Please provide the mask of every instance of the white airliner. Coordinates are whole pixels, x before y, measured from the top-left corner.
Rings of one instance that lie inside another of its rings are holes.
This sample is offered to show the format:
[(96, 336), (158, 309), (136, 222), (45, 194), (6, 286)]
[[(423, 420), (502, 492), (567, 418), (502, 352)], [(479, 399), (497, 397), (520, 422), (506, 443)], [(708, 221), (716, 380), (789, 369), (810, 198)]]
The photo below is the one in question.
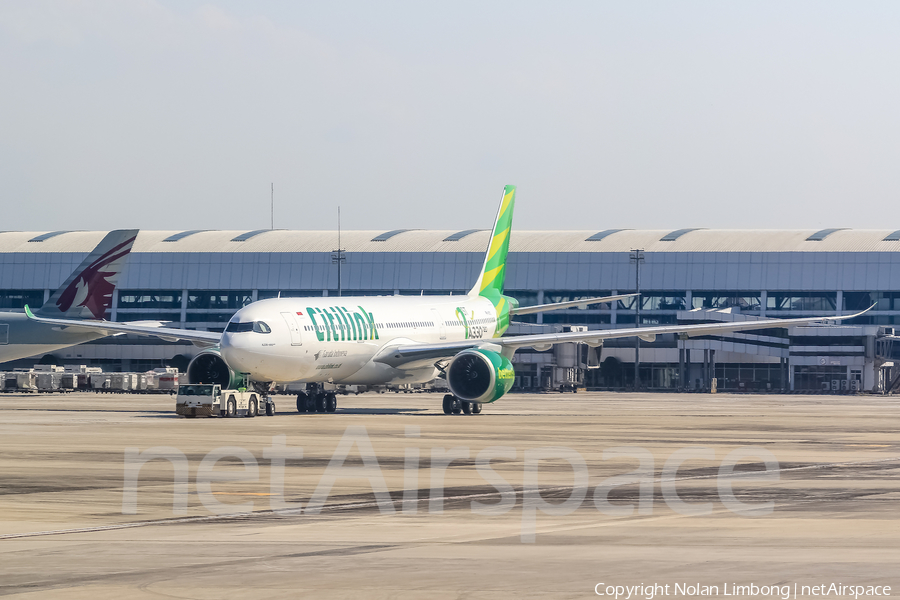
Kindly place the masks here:
[(272, 382), (307, 382), (307, 393), (298, 394), (297, 407), (300, 412), (333, 412), (336, 408), (335, 394), (323, 392), (323, 383), (375, 385), (428, 382), (443, 374), (452, 392), (443, 398), (444, 413), (481, 413), (482, 404), (494, 402), (510, 390), (515, 377), (511, 358), (518, 348), (529, 347), (542, 351), (562, 342), (580, 342), (599, 347), (605, 339), (637, 336), (650, 342), (659, 334), (680, 333), (692, 336), (797, 325), (826, 320), (837, 321), (864, 314), (689, 325), (678, 325), (503, 337), (512, 316), (613, 301), (633, 294), (519, 308), (517, 300), (502, 294), (516, 189), (506, 185), (480, 276), (466, 296), (305, 297), (261, 300), (238, 310), (222, 334), (138, 325), (42, 318), (28, 313), (30, 318), (43, 323), (93, 329), (110, 333), (125, 332), (171, 339), (187, 339), (198, 345), (218, 346), (201, 352), (188, 367), (188, 378), (194, 383), (234, 384), (236, 374), (245, 374), (263, 390)]

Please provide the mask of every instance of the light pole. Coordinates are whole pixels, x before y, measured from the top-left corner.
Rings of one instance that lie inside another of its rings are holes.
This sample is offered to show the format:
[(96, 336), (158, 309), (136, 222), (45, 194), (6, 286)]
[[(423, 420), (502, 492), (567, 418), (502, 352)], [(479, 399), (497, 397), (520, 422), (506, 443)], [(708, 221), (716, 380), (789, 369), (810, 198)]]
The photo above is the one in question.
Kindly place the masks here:
[(338, 206), (338, 248), (333, 250), (331, 256), (332, 264), (338, 264), (338, 296), (342, 297), (342, 265), (346, 260), (345, 251), (341, 246), (341, 231), (340, 208)]
[[(636, 293), (640, 294), (640, 271), (641, 263), (645, 260), (643, 249), (632, 249), (630, 255), (630, 261), (634, 263), (636, 267), (636, 285), (635, 287)], [(639, 367), (640, 363), (640, 337), (636, 336), (635, 341), (634, 387), (635, 392), (639, 389), (640, 385)], [(641, 307), (642, 299), (639, 295), (635, 297), (635, 327), (639, 328), (641, 324)]]

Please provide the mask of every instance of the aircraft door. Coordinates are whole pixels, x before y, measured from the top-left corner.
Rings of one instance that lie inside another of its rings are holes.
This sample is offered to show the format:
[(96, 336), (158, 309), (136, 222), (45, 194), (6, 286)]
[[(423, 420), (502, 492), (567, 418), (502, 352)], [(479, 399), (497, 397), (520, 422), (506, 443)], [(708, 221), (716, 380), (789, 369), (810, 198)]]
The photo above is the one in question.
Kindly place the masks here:
[(435, 309), (431, 309), (432, 317), (434, 319), (439, 331), (439, 340), (446, 340), (446, 328), (444, 320), (440, 316), (439, 312)]
[(281, 314), (285, 321), (290, 332), (292, 346), (297, 346), (302, 345), (301, 333), (295, 314), (291, 312), (282, 312)]

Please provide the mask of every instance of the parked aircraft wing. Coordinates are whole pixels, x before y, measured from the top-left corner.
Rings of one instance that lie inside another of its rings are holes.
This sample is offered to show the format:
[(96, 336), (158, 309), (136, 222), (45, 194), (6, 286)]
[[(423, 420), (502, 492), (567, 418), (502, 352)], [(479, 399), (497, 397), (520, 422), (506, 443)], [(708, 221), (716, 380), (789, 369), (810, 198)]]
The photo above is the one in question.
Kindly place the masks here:
[(504, 347), (512, 348), (533, 347), (537, 349), (547, 345), (569, 342), (579, 342), (600, 344), (607, 339), (630, 337), (637, 337), (651, 341), (658, 335), (669, 334), (685, 334), (691, 337), (758, 329), (784, 328), (793, 326), (851, 319), (860, 316), (872, 309), (874, 306), (854, 314), (838, 316), (825, 316), (779, 319), (768, 319), (751, 321), (710, 323), (687, 325), (674, 325), (619, 329), (615, 329), (528, 335), (505, 338), (500, 340)]
[(753, 321), (660, 326), (622, 329), (605, 329), (580, 332), (570, 332), (478, 339), (432, 344), (416, 344), (410, 343), (384, 348), (373, 360), (396, 367), (415, 361), (431, 359), (450, 358), (464, 349), (476, 347), (493, 347), (510, 356), (519, 348), (531, 347), (537, 350), (546, 350), (558, 343), (580, 342), (598, 346), (606, 339), (637, 337), (650, 341), (663, 334), (685, 334), (689, 337), (759, 329), (781, 328), (830, 321), (842, 321), (860, 316), (872, 309), (875, 305), (855, 314), (836, 316), (823, 316), (783, 319), (768, 319)]
[(516, 315), (531, 314), (575, 307), (585, 308), (589, 305), (611, 302), (640, 295), (636, 293), (604, 297), (588, 298), (579, 300), (523, 307), (519, 307), (510, 309), (510, 315)]
[(26, 304), (25, 311), (27, 316), (31, 321), (67, 328), (98, 332), (104, 335), (113, 335), (119, 333), (128, 333), (137, 335), (157, 337), (167, 341), (186, 340), (201, 346), (212, 346), (218, 344), (221, 337), (221, 333), (152, 326), (143, 324), (123, 323), (95, 320), (80, 320), (51, 318), (36, 316)]

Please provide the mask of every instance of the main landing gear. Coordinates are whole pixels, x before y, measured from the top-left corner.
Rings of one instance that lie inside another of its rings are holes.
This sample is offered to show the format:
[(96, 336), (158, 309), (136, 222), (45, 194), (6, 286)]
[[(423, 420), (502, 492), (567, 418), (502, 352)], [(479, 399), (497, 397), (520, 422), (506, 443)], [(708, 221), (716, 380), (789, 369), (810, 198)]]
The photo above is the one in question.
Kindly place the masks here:
[(317, 384), (309, 384), (306, 392), (300, 392), (297, 397), (297, 411), (301, 413), (335, 413), (337, 406), (337, 400), (334, 392), (326, 392)]
[(482, 404), (472, 402), (464, 401), (451, 394), (444, 395), (442, 408), (445, 415), (462, 413), (467, 414), (480, 414), (482, 411)]

